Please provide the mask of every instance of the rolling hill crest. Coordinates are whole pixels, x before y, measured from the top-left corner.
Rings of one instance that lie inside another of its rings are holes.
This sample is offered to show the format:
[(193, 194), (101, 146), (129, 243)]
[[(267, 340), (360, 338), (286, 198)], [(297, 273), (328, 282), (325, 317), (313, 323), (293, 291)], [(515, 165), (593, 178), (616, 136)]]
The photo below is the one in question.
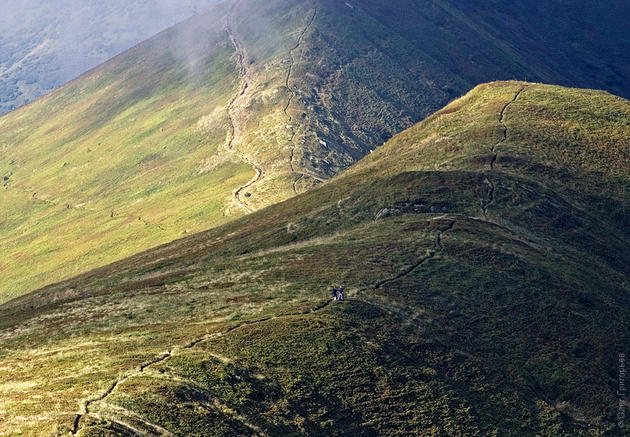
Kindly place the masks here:
[[(310, 191), (211, 230), (184, 238), (13, 300), (0, 306), (1, 370), (4, 381), (1, 409), (9, 414), (2, 428), (27, 434), (124, 435), (204, 434), (209, 435), (492, 435), (624, 435), (616, 420), (619, 353), (628, 349), (627, 326), (630, 224), (628, 213), (629, 187), (630, 102), (607, 93), (519, 82), (498, 82), (482, 85), (394, 138), (345, 172)], [(330, 284), (345, 285), (347, 302), (330, 301)]]

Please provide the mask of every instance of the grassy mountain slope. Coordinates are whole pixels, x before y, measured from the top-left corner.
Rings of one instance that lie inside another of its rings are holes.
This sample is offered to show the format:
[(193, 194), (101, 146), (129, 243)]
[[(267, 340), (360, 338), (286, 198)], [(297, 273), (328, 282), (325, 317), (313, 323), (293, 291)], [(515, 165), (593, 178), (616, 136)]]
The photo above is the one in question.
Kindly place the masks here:
[[(557, 37), (561, 48), (568, 33), (574, 35), (572, 57), (590, 59), (595, 51), (607, 66), (575, 64), (570, 71), (533, 37), (542, 26), (555, 27), (554, 17), (541, 24), (537, 17), (549, 10), (536, 8), (527, 16), (518, 2), (514, 6), (489, 8), (483, 16), (447, 2), (419, 2), (402, 0), (388, 5), (373, 0), (356, 4), (330, 0), (242, 0), (226, 3), (169, 30), (123, 54), (51, 94), (0, 119), (0, 173), (4, 188), (0, 201), (0, 248), (5, 256), (0, 265), (4, 281), (0, 286), (0, 301), (108, 263), (191, 232), (204, 230), (304, 191), (342, 171), (395, 134), (412, 125), (480, 82), (500, 78), (522, 77), (593, 87), (609, 86), (597, 73), (624, 61), (589, 44), (579, 45), (590, 36), (570, 31), (575, 28), (597, 29), (605, 21), (578, 21), (572, 14)], [(497, 24), (504, 15), (523, 28), (513, 35)], [(610, 89), (624, 91), (622, 70)], [(619, 48), (627, 41), (617, 38)]]
[[(197, 26), (196, 33), (208, 45), (188, 54), (189, 60), (177, 54), (182, 36), (175, 30), (167, 31), (144, 45), (128, 52), (46, 97), (0, 119), (0, 152), (5, 185), (0, 201), (7, 215), (2, 218), (1, 244), (6, 256), (2, 263), (3, 277), (2, 299), (18, 294), (38, 283), (45, 283), (137, 251), (175, 238), (188, 228), (202, 229), (225, 220), (222, 214), (231, 189), (249, 180), (251, 167), (223, 149), (228, 127), (225, 105), (238, 88), (236, 65), (230, 61), (234, 49), (220, 27)], [(203, 22), (223, 12), (219, 10), (198, 19)]]
[[(617, 423), (618, 354), (629, 351), (630, 243), (630, 102), (606, 93), (514, 82), (484, 84), (393, 139), (340, 176), (304, 194), (209, 231), (185, 238), (19, 298), (0, 306), (0, 409), (4, 434), (147, 435), (537, 435), (545, 436), (624, 435)], [(344, 283), (349, 298), (345, 303), (327, 301), (331, 283)]]
[[(83, 76), (50, 95), (0, 119), (0, 172), (3, 178), (2, 207), (1, 246), (6, 256), (0, 267), (4, 280), (0, 294), (3, 301), (41, 285), (64, 278), (170, 240), (189, 232), (199, 231), (225, 222), (249, 209), (246, 194), (236, 190), (240, 187), (247, 187), (256, 173), (253, 162), (240, 149), (243, 144), (239, 108), (244, 105), (238, 98), (246, 84), (244, 60), (240, 58), (240, 36), (226, 30), (227, 16), (233, 12), (224, 4), (159, 35)], [(286, 57), (295, 39), (293, 31), (303, 31), (302, 19), (290, 17), (275, 27), (285, 40), (273, 39), (274, 56)], [(251, 155), (272, 146), (288, 168), (288, 151), (276, 148), (277, 135), (287, 136), (285, 127), (272, 119), (259, 129), (271, 130), (267, 138), (257, 142)], [(294, 191), (288, 180), (280, 193), (266, 192), (264, 202), (271, 203), (284, 198)], [(285, 92), (269, 105), (284, 119), (288, 98)], [(286, 76), (289, 64), (276, 66), (278, 78)], [(274, 169), (266, 169), (266, 174), (273, 174)]]

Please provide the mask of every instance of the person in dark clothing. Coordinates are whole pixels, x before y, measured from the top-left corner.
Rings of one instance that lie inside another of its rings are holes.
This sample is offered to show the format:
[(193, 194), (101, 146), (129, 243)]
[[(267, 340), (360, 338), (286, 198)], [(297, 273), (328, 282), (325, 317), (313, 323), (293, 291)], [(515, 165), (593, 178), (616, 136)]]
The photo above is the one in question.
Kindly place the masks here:
[(343, 285), (339, 288), (338, 293), (338, 300), (339, 300), (343, 301), (344, 299)]
[(333, 285), (332, 290), (332, 298), (333, 300), (337, 300), (338, 299), (337, 290)]

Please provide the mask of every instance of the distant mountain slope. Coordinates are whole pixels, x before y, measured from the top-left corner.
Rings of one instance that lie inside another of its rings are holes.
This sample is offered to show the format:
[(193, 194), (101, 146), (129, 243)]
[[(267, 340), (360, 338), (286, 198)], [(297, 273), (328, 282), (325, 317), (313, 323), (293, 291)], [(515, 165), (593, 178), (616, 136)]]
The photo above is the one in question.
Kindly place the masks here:
[[(0, 118), (0, 178), (4, 178), (0, 209), (8, 212), (0, 220), (0, 248), (5, 256), (0, 265), (4, 280), (0, 286), (0, 301), (177, 238), (185, 233), (203, 230), (295, 195), (339, 173), (396, 134), (481, 82), (499, 78), (525, 78), (593, 87), (606, 87), (611, 69), (619, 72), (609, 89), (626, 94), (624, 78), (627, 37), (613, 26), (600, 35), (617, 36), (615, 43), (599, 45), (600, 37), (589, 37), (608, 22), (618, 24), (624, 8), (598, 10), (597, 20), (576, 14), (586, 10), (586, 2), (577, 2), (570, 15), (550, 14), (556, 9), (537, 3), (529, 9), (521, 2), (471, 9), (448, 2), (299, 0), (242, 0), (226, 3), (172, 28), (112, 60), (40, 100)], [(557, 57), (558, 47), (576, 63)], [(552, 40), (545, 42), (539, 34), (546, 28)]]
[[(98, 435), (381, 435), (521, 435), (564, 436), (627, 435), (617, 422), (619, 355), (629, 350), (630, 270), (630, 102), (606, 93), (517, 82), (484, 84), (396, 137), (340, 176), (304, 194), (207, 232), (191, 236), (0, 305), (1, 428), (7, 433)], [(328, 302), (330, 284), (345, 284), (347, 302)]]
[(70, 0), (22, 0), (18, 1), (1, 0), (2, 15), (0, 15), (0, 115), (37, 98), (164, 29), (214, 5), (218, 0), (135, 0), (131, 2), (120, 0), (109, 0), (105, 2), (90, 2)]

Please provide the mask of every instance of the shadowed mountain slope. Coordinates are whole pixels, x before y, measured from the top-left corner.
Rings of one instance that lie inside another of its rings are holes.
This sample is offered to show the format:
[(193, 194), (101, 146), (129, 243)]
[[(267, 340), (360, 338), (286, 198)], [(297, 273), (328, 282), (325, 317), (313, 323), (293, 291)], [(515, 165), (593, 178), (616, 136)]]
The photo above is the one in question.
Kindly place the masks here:
[[(340, 176), (304, 194), (209, 231), (193, 235), (0, 305), (0, 408), (4, 433), (100, 435), (460, 435), (532, 435), (551, 436), (624, 435), (616, 423), (619, 354), (629, 350), (630, 243), (630, 102), (606, 93), (517, 82), (484, 84), (393, 139)], [(333, 283), (344, 283), (347, 302), (330, 302), (328, 288)]]
[[(212, 10), (165, 31), (41, 99), (0, 118), (0, 176), (4, 189), (0, 198), (0, 248), (5, 256), (0, 262), (0, 302), (177, 238), (226, 223), (236, 217), (301, 193), (345, 169), (390, 138), (479, 83), (500, 78), (520, 78), (593, 87), (606, 87), (625, 95), (625, 55), (626, 40), (613, 24), (601, 35), (617, 36), (614, 47), (591, 37), (605, 22), (618, 23), (625, 6), (601, 12), (592, 19), (582, 2), (576, 2), (570, 15), (553, 14), (552, 6), (525, 8), (522, 2), (471, 9), (446, 2), (378, 1), (347, 2), (328, 0), (243, 0), (219, 4)], [(538, 34), (545, 27), (554, 37), (543, 45)], [(554, 56), (562, 49), (565, 59)]]

